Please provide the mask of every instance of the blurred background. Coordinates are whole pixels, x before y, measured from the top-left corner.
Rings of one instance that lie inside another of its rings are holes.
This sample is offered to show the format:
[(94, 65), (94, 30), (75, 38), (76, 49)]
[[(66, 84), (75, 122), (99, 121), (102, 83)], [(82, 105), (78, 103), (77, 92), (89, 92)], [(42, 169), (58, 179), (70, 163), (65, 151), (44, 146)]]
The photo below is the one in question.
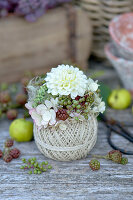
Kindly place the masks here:
[[(102, 83), (101, 86), (102, 95), (104, 99), (109, 105), (118, 109), (126, 108), (131, 105), (131, 101), (129, 101), (129, 97), (133, 92), (133, 13), (133, 1), (129, 0), (52, 0), (0, 0), (0, 82), (1, 98), (10, 99), (9, 93), (14, 96), (18, 96), (15, 104), (9, 106), (10, 108), (20, 106), (25, 104), (27, 96), (26, 91), (26, 86), (30, 79), (36, 75), (42, 75), (49, 71), (51, 68), (63, 63), (71, 64), (80, 68), (89, 76), (94, 79), (98, 79)], [(3, 100), (1, 100), (1, 112), (7, 110), (7, 105), (3, 106)], [(115, 105), (115, 106), (112, 106), (108, 99), (115, 89), (111, 99)], [(118, 93), (121, 88), (125, 88), (126, 93), (120, 92), (120, 96)], [(124, 103), (121, 103), (121, 99), (125, 99)], [(4, 102), (4, 104), (8, 103), (8, 100)], [(117, 106), (117, 104), (122, 106)]]

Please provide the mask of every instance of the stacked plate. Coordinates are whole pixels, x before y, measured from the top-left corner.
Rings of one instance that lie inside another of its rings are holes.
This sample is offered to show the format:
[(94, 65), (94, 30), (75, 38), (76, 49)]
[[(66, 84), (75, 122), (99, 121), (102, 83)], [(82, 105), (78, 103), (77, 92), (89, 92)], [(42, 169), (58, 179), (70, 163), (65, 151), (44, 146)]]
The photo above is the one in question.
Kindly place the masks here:
[(133, 94), (133, 13), (125, 13), (127, 14), (120, 15), (114, 18), (111, 22), (109, 26), (109, 31), (112, 41), (112, 42), (107, 44), (105, 48), (105, 52), (108, 58), (114, 67), (117, 71), (126, 89), (130, 90)]

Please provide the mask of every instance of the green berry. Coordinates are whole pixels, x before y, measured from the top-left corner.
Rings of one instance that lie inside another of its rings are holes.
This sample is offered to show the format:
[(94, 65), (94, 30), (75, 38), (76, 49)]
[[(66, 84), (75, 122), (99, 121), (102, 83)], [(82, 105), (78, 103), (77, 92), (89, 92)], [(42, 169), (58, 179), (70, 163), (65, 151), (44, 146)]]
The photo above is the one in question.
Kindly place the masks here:
[(67, 106), (67, 102), (65, 100), (64, 105), (65, 106)]
[(89, 112), (86, 108), (84, 111), (84, 113), (88, 113)]
[(32, 160), (31, 163), (32, 165), (36, 162)]
[(38, 162), (36, 162), (35, 164), (34, 162), (34, 167), (38, 167)]
[(45, 168), (43, 168), (43, 172), (46, 172), (48, 170)]
[(43, 172), (39, 171), (38, 170), (38, 174), (41, 174)]
[(26, 163), (26, 159), (24, 158), (22, 158), (22, 162), (25, 163)]
[(80, 113), (80, 110), (75, 111), (78, 113)]
[(40, 169), (43, 170), (43, 166), (41, 166)]
[(69, 105), (67, 105), (66, 108), (69, 109), (72, 107)]
[(88, 102), (85, 102), (85, 105), (88, 106)]
[(28, 162), (30, 163), (31, 162), (31, 158), (27, 160), (29, 161)]
[(48, 165), (48, 161), (45, 161), (44, 165)]
[(24, 166), (21, 166), (20, 169), (24, 169)]
[(32, 174), (32, 171), (27, 172), (30, 174)]
[(73, 101), (74, 105), (78, 105), (79, 102), (75, 100)]
[(92, 170), (95, 171), (100, 169), (100, 162), (98, 160), (94, 159), (90, 161), (89, 165)]
[(63, 99), (60, 103), (60, 105), (62, 105), (63, 107), (64, 103), (64, 101)]
[(83, 101), (81, 97), (79, 100), (80, 103)]
[(89, 120), (88, 119), (88, 116), (86, 114), (85, 119)]
[(69, 105), (73, 104), (72, 103), (69, 99), (67, 103), (69, 104), (67, 105)]
[(57, 98), (59, 99), (60, 102), (62, 99), (62, 97)]
[(36, 161), (36, 157), (33, 157), (32, 160), (35, 161)]
[(50, 165), (49, 164), (48, 169), (52, 169), (52, 166)]
[(81, 105), (77, 105), (76, 108), (79, 109), (81, 108)]
[(35, 169), (34, 170), (34, 174), (37, 174), (38, 171)]
[(72, 107), (75, 108), (76, 107), (75, 104), (72, 104)]

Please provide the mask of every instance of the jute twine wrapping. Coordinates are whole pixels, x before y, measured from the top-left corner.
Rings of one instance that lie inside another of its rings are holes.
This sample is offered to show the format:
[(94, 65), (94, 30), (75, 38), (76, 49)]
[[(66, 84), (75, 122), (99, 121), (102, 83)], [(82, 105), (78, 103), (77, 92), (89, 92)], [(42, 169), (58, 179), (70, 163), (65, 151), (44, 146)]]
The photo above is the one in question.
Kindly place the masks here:
[(59, 127), (52, 127), (43, 128), (39, 130), (37, 126), (34, 123), (34, 136), (36, 144), (41, 152), (43, 154), (47, 157), (48, 157), (55, 160), (66, 161), (75, 160), (80, 159), (86, 157), (89, 152), (94, 146), (96, 142), (97, 138), (97, 120), (95, 116), (91, 115), (89, 119), (89, 120), (80, 121), (72, 120), (66, 120), (65, 122), (67, 126), (66, 130), (62, 131)]

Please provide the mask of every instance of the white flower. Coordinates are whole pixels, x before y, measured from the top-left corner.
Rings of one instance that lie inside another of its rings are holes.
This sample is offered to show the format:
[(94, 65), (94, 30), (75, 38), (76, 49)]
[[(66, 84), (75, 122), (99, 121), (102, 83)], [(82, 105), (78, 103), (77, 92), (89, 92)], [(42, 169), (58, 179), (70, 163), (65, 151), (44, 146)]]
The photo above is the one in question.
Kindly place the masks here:
[(51, 72), (49, 73), (47, 73), (47, 77), (45, 78), (46, 84), (48, 88), (48, 93), (50, 93), (53, 95), (71, 95), (71, 99), (72, 97), (74, 99), (77, 95), (82, 96), (83, 96), (87, 88), (87, 77), (83, 74), (84, 73), (77, 68), (72, 67), (74, 66), (64, 65), (60, 65), (56, 68), (52, 68)]
[(53, 106), (51, 102), (47, 100), (45, 101), (45, 105), (43, 104), (38, 105), (36, 109), (36, 112), (40, 115), (41, 115), (42, 120), (41, 123), (45, 128), (49, 125), (47, 124), (52, 125), (54, 125), (56, 122), (56, 112), (52, 109), (51, 109)]
[(32, 102), (29, 101), (29, 102), (25, 104), (25, 107), (29, 110), (33, 108), (32, 106)]
[(35, 109), (30, 109), (30, 114), (35, 123), (38, 127), (42, 127), (42, 125), (45, 129), (48, 125), (54, 125), (56, 122), (56, 114), (55, 110), (51, 109), (51, 107), (53, 107), (51, 103), (50, 105), (50, 101), (45, 101), (46, 105), (42, 104), (38, 105)]
[(47, 108), (44, 104), (41, 104), (36, 107), (36, 112), (41, 115), (42, 115), (46, 112)]
[(57, 107), (58, 103), (58, 98), (54, 99), (55, 98), (51, 98), (50, 101), (46, 100), (45, 103), (45, 104), (49, 109), (52, 108), (55, 110), (56, 113), (58, 109)]
[(32, 118), (37, 126), (41, 127), (42, 125), (42, 119), (41, 115), (38, 114), (35, 109), (30, 112)]
[(94, 107), (93, 110), (95, 112), (99, 112), (103, 113), (105, 110), (105, 102), (102, 101), (99, 105)]
[(99, 86), (97, 83), (97, 81), (94, 82), (90, 77), (88, 80), (88, 90), (93, 92), (97, 91), (97, 90)]

